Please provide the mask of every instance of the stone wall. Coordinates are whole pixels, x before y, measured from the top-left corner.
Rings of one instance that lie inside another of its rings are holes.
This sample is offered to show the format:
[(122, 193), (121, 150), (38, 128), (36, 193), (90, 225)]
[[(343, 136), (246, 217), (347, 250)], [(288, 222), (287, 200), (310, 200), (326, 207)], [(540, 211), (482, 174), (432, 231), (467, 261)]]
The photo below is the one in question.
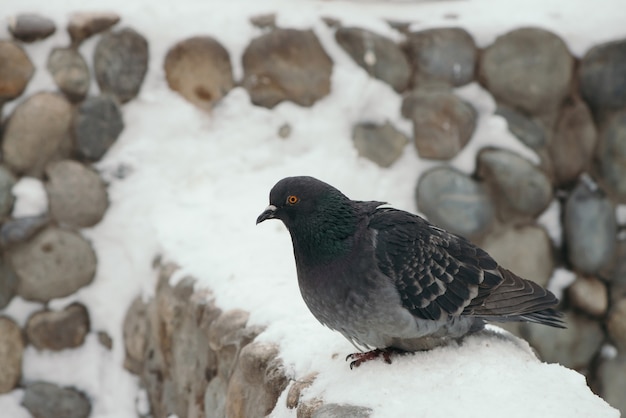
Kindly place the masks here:
[[(626, 238), (615, 209), (626, 202), (626, 39), (592, 47), (581, 59), (574, 58), (561, 38), (540, 28), (521, 28), (502, 35), (486, 48), (478, 48), (470, 34), (457, 27), (411, 32), (406, 24), (392, 23), (405, 38), (401, 44), (363, 28), (346, 27), (333, 18), (324, 19), (335, 32), (336, 43), (370, 76), (390, 85), (404, 99), (399, 113), (413, 124), (412, 139), (389, 123), (380, 125), (364, 120), (354, 126), (352, 141), (361, 156), (389, 168), (411, 141), (420, 157), (441, 162), (415, 181), (416, 207), (435, 223), (478, 242), (504, 266), (545, 286), (558, 268), (576, 278), (566, 286), (561, 308), (565, 311), (569, 330), (555, 335), (529, 325), (514, 326), (512, 330), (528, 339), (546, 361), (558, 362), (585, 373), (592, 388), (626, 412), (622, 391), (626, 374)], [(42, 350), (60, 350), (81, 345), (90, 329), (88, 306), (71, 305), (60, 311), (47, 310), (47, 301), (71, 294), (92, 281), (98, 257), (79, 230), (98, 223), (108, 206), (106, 186), (90, 165), (102, 157), (124, 128), (123, 105), (137, 96), (148, 67), (149, 41), (131, 28), (115, 29), (119, 15), (73, 14), (67, 28), (72, 43), (51, 50), (46, 66), (57, 86), (21, 98), (35, 68), (23, 46), (54, 33), (55, 23), (39, 15), (18, 15), (10, 25), (13, 40), (0, 40), (0, 104), (20, 100), (10, 115), (3, 115), (0, 173), (0, 243), (3, 255), (0, 266), (0, 309), (4, 309), (15, 295), (41, 304), (41, 311), (33, 314), (22, 331), (12, 318), (0, 316), (0, 393), (20, 387), (21, 353), (26, 343)], [(199, 414), (203, 411), (224, 411), (228, 416), (265, 414), (288, 383), (280, 371), (276, 348), (253, 342), (260, 330), (247, 327), (245, 311), (221, 312), (209, 294), (193, 293), (189, 280), (170, 288), (166, 281), (170, 267), (164, 271), (155, 300), (132, 305), (126, 325), (127, 368), (140, 375), (155, 416)], [(277, 28), (273, 15), (252, 18), (263, 34), (250, 41), (242, 56), (243, 78), (234, 80), (230, 54), (217, 39), (200, 34), (172, 45), (163, 60), (167, 84), (190, 102), (209, 112), (233, 87), (245, 87), (253, 104), (271, 109), (283, 100), (307, 107), (330, 93), (333, 63), (313, 31)], [(506, 148), (486, 147), (478, 151), (476, 171), (469, 176), (447, 164), (472, 140), (478, 119), (475, 107), (454, 90), (475, 81), (492, 94), (512, 134), (537, 154), (537, 162)], [(59, 397), (75, 403), (76, 416), (87, 416), (90, 405), (79, 388), (62, 388), (43, 382), (27, 383), (24, 403), (33, 413)], [(50, 207), (33, 214), (14, 208), (14, 195), (32, 183), (45, 190)], [(98, 36), (92, 66), (100, 94), (88, 97), (91, 75), (78, 46), (88, 37)], [(551, 237), (538, 218), (547, 208), (557, 207), (563, 234)], [(314, 406), (296, 404), (292, 403), (304, 417)], [(288, 138), (292, 127), (281, 126), (279, 137)], [(101, 334), (103, 345), (111, 344), (110, 338)]]

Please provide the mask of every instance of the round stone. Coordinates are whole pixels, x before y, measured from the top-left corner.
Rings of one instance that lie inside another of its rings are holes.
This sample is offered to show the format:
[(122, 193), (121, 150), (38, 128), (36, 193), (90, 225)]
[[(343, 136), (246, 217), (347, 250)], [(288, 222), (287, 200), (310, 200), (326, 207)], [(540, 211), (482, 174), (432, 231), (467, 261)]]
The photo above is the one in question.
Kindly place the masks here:
[(17, 291), (18, 283), (18, 279), (10, 265), (5, 262), (1, 257), (0, 260), (0, 310), (5, 308), (11, 301), (15, 295)]
[(510, 211), (526, 216), (536, 217), (547, 208), (553, 197), (551, 181), (542, 170), (526, 159), (511, 151), (503, 149), (490, 147), (481, 149), (477, 157), (477, 175), (489, 186), (493, 199), (504, 214)]
[(90, 415), (91, 407), (89, 400), (85, 394), (73, 388), (63, 388), (51, 383), (43, 382), (35, 382), (28, 384), (25, 388), (22, 404), (34, 417), (41, 418), (56, 418), (60, 417), (69, 418), (86, 418)]
[(355, 147), (358, 151), (360, 156), (367, 158), (382, 167), (390, 167), (401, 155), (404, 148), (408, 142), (408, 138), (401, 132), (388, 122), (382, 125), (378, 125), (371, 123), (359, 123), (354, 127), (352, 136)]
[(578, 99), (567, 103), (561, 109), (561, 113), (558, 119), (555, 133), (550, 139), (547, 147), (553, 173), (557, 184), (570, 184), (575, 181), (581, 173), (589, 169), (598, 141), (598, 134), (590, 110), (582, 100)]
[(101, 159), (108, 150), (116, 141), (124, 128), (123, 116), (117, 99), (111, 95), (107, 94), (89, 98), (82, 102), (78, 107), (76, 116), (73, 122), (73, 129), (76, 149), (81, 156), (90, 161), (97, 161)]
[(318, 100), (330, 93), (330, 81), (333, 63), (312, 30), (277, 29), (252, 40), (245, 50), (242, 59), (244, 74), (243, 85), (250, 95), (253, 104), (269, 108), (273, 108), (279, 103), (286, 100), (292, 101), (301, 106), (311, 106)]
[(432, 222), (453, 233), (470, 238), (475, 238), (481, 236), (490, 228), (494, 221), (494, 210), (490, 199), (483, 186), (464, 174), (450, 167), (437, 167), (424, 173), (419, 180), (416, 190), (416, 199), (419, 210)]
[(94, 72), (101, 92), (114, 94), (121, 103), (125, 103), (136, 97), (139, 92), (148, 68), (148, 42), (144, 37), (132, 29), (126, 28), (116, 32), (109, 32), (102, 36), (96, 47), (94, 55)]
[(24, 42), (33, 42), (37, 40), (46, 38), (54, 33), (56, 29), (54, 22), (50, 19), (35, 13), (21, 13), (9, 20), (8, 28), (14, 38)]
[(72, 40), (73, 45), (78, 45), (84, 40), (113, 26), (120, 20), (120, 16), (118, 14), (110, 12), (78, 12), (70, 14), (67, 30)]
[(96, 270), (97, 258), (89, 242), (77, 233), (54, 227), (49, 227), (37, 235), (30, 241), (13, 249), (9, 253), (11, 263), (19, 280), (18, 294), (25, 299), (33, 301), (46, 302), (52, 299), (68, 296), (92, 281)]
[(411, 68), (405, 55), (397, 44), (390, 39), (367, 30), (359, 28), (341, 27), (335, 33), (335, 38), (337, 42), (352, 58), (357, 64), (368, 72), (371, 76), (388, 84), (397, 92), (403, 92), (408, 86), (411, 73)]
[(60, 223), (76, 227), (87, 227), (92, 226), (101, 220), (108, 206), (108, 196), (105, 184), (97, 173), (78, 162), (70, 160), (64, 160), (47, 165), (46, 172), (48, 179), (46, 186), (46, 190), (48, 197), (51, 216)]
[(626, 106), (626, 52), (626, 39), (619, 40), (597, 45), (590, 49), (581, 60), (579, 70), (580, 89), (583, 97), (594, 109), (601, 109), (605, 108), (616, 109)]
[[(529, 225), (520, 226), (507, 226), (489, 233), (481, 242), (481, 247), (486, 251), (502, 266), (510, 270), (515, 274), (523, 278), (534, 281), (544, 287), (548, 284), (554, 270), (555, 264), (551, 242), (546, 230), (537, 225)], [(532, 263), (527, 261), (532, 259)]]
[(12, 41), (0, 40), (0, 80), (3, 80), (0, 84), (0, 103), (13, 99), (21, 95), (26, 87), (34, 72), (34, 66), (26, 53), (19, 45)]
[(86, 62), (78, 50), (71, 48), (54, 48), (50, 53), (48, 58), (47, 67), (60, 90), (67, 96), (69, 100), (76, 102), (85, 98), (89, 89), (90, 79), (90, 73)]
[(23, 352), (24, 350), (24, 343), (19, 326), (11, 319), (5, 316), (0, 316), (0, 371), (0, 394), (8, 392), (15, 388), (21, 376)]
[(476, 127), (477, 121), (477, 113), (471, 104), (460, 99), (450, 91), (435, 89), (416, 90), (404, 98), (402, 106), (402, 115), (412, 121), (414, 142), (418, 153), (421, 158), (444, 160), (450, 159), (457, 155), (469, 141)]
[(608, 307), (608, 293), (606, 285), (600, 280), (596, 278), (579, 276), (573, 284), (568, 287), (567, 292), (572, 305), (584, 312), (592, 316), (602, 318), (605, 314)]
[(198, 36), (181, 41), (172, 47), (165, 56), (164, 68), (169, 87), (180, 94), (186, 99), (197, 106), (205, 110), (210, 111), (214, 105), (234, 87), (234, 82), (229, 52), (215, 39), (208, 36)]
[(461, 86), (474, 80), (474, 70), (476, 66), (477, 50), (475, 43), (471, 35), (465, 30), (461, 28), (437, 28), (411, 33), (407, 36), (406, 47), (414, 72), (413, 85), (419, 85), (425, 81), (437, 80), (446, 82), (453, 86)]
[(586, 182), (581, 182), (568, 197), (565, 207), (565, 238), (568, 257), (575, 269), (584, 274), (595, 275), (603, 268), (608, 266), (612, 261), (616, 248), (617, 228), (614, 205), (598, 190), (594, 190)]
[(520, 28), (498, 37), (494, 43), (484, 50), (480, 63), (480, 78), (489, 91), (500, 101), (513, 107), (531, 114), (541, 114), (554, 109), (559, 106), (569, 91), (572, 79), (574, 60), (562, 39), (550, 32), (537, 28)]
[(18, 174), (24, 174), (35, 177), (41, 177), (45, 166), (50, 160), (69, 154), (71, 149), (71, 142), (69, 132), (72, 116), (72, 106), (62, 95), (44, 92), (33, 95), (16, 107), (7, 123), (2, 144), (3, 157), (5, 164)]
[(536, 151), (540, 150), (546, 146), (546, 141), (547, 133), (545, 128), (541, 122), (519, 112), (512, 108), (505, 105), (499, 104), (495, 113), (500, 116), (506, 119), (509, 131), (524, 144)]
[(25, 330), (28, 342), (38, 349), (45, 349), (57, 351), (70, 348), (75, 348), (82, 345), (86, 336), (90, 329), (89, 317), (87, 309), (84, 305), (75, 302), (61, 311), (39, 311), (30, 316), (25, 326)]

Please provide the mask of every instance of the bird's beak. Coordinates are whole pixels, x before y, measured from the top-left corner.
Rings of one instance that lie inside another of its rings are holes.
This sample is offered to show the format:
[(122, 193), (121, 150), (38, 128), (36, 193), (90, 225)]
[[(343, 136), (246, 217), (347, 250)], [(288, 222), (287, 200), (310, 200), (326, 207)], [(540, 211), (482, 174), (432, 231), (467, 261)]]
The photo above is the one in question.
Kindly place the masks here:
[(269, 205), (259, 216), (256, 221), (256, 225), (268, 219), (272, 219), (275, 218), (275, 214), (277, 209), (275, 205)]

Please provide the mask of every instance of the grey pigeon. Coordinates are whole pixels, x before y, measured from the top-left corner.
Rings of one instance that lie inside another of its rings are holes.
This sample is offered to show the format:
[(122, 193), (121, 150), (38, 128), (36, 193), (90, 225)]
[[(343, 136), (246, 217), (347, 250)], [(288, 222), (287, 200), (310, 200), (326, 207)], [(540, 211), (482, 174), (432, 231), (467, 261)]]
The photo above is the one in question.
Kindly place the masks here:
[(558, 301), (552, 293), (533, 282), (521, 278), (499, 265), (484, 251), (462, 237), (450, 233), (409, 212), (381, 206), (384, 202), (351, 200), (334, 187), (312, 177), (288, 177), (278, 182), (270, 191), (270, 204), (257, 220), (257, 224), (269, 219), (280, 219), (289, 230), (292, 240), (299, 285), (303, 299), (314, 316), (323, 324), (343, 334), (361, 352), (347, 356), (353, 360), (351, 367), (381, 355), (389, 362), (390, 353), (426, 350), (458, 340), (466, 335), (483, 329), (486, 321), (524, 321), (564, 328), (560, 315), (554, 308)]

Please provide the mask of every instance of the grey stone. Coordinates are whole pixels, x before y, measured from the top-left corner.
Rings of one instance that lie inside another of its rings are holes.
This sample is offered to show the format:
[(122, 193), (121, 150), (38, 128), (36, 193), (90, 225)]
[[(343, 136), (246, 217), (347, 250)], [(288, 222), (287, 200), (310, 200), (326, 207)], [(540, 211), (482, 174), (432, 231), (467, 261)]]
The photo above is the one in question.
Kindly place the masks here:
[(335, 33), (335, 38), (337, 42), (352, 58), (357, 64), (369, 73), (373, 77), (383, 81), (391, 86), (395, 91), (401, 92), (407, 89), (411, 72), (411, 68), (406, 56), (397, 44), (385, 37), (361, 28), (341, 27)]
[(129, 27), (116, 32), (109, 32), (102, 36), (95, 49), (94, 56), (94, 70), (97, 82), (102, 92), (114, 94), (121, 103), (125, 103), (136, 97), (139, 92), (148, 68), (148, 41), (141, 35)]
[(16, 182), (16, 179), (12, 172), (2, 165), (0, 165), (0, 217), (4, 217), (8, 215), (11, 211), (15, 198), (12, 193), (12, 189)]
[(626, 353), (620, 353), (618, 356), (604, 361), (598, 366), (597, 376), (601, 386), (600, 394), (604, 400), (614, 407), (619, 409), (622, 416), (626, 415), (626, 398), (624, 395), (624, 389), (626, 386)]
[(37, 216), (33, 216), (10, 219), (3, 223), (0, 229), (0, 245), (6, 247), (24, 242), (32, 237), (50, 223), (50, 219), (47, 214)]
[(10, 264), (6, 263), (4, 259), (0, 258), (0, 310), (4, 309), (11, 301), (17, 292), (18, 280)]
[(282, 363), (278, 358), (278, 346), (267, 343), (260, 343), (254, 342), (245, 346), (241, 351), (238, 364), (229, 382), (225, 406), (226, 416), (233, 417), (246, 417), (253, 418), (266, 416), (273, 410), (280, 395), (287, 386), (288, 380), (284, 373)]
[(594, 317), (601, 318), (606, 314), (608, 306), (608, 293), (606, 285), (600, 280), (594, 277), (588, 277), (578, 276), (575, 282), (567, 288), (567, 293), (570, 301), (573, 306), (581, 311)]
[(373, 123), (360, 123), (354, 126), (352, 136), (355, 146), (358, 151), (360, 156), (367, 158), (382, 167), (389, 167), (401, 156), (404, 148), (408, 142), (408, 138), (401, 132), (388, 122), (383, 125), (377, 125)]
[(474, 80), (474, 71), (477, 59), (477, 48), (471, 35), (465, 30), (461, 28), (437, 28), (411, 33), (407, 36), (406, 47), (413, 69), (413, 85), (418, 86), (425, 81), (435, 80), (444, 81), (453, 86), (461, 86)]
[(581, 94), (593, 109), (617, 109), (626, 106), (626, 63), (626, 39), (619, 40), (597, 45), (590, 49), (581, 60), (579, 68), (579, 78)]
[(470, 238), (475, 238), (485, 234), (494, 222), (494, 209), (491, 201), (483, 185), (475, 181), (466, 175), (450, 167), (438, 167), (427, 171), (419, 179), (416, 191), (416, 199), (419, 210), (432, 222), (451, 232)]
[(164, 67), (169, 87), (183, 96), (188, 101), (203, 109), (208, 111), (234, 87), (233, 73), (229, 53), (216, 39), (208, 36), (199, 36), (186, 39), (178, 43), (169, 49), (165, 58)]
[(46, 38), (54, 33), (56, 29), (54, 22), (50, 19), (38, 14), (32, 13), (21, 13), (9, 20), (8, 28), (13, 37), (24, 42), (33, 42), (37, 40)]
[(585, 103), (578, 98), (562, 106), (555, 133), (551, 138), (547, 147), (551, 162), (552, 171), (556, 184), (562, 185), (574, 182), (582, 172), (589, 170), (596, 146), (598, 141), (598, 137), (591, 113)]
[(20, 280), (18, 294), (27, 300), (45, 302), (52, 299), (70, 295), (93, 280), (97, 263), (96, 256), (89, 242), (77, 233), (53, 227), (48, 227), (28, 242), (10, 250), (9, 257), (16, 274)]
[(45, 168), (48, 179), (45, 186), (48, 198), (51, 217), (63, 224), (78, 227), (88, 227), (100, 222), (108, 206), (108, 197), (106, 187), (99, 175), (94, 171), (78, 162), (70, 160), (65, 160), (52, 163)]
[(616, 247), (617, 229), (614, 206), (599, 190), (592, 190), (592, 186), (582, 180), (569, 196), (565, 205), (565, 218), (564, 223), (565, 241), (569, 260), (576, 270), (584, 274), (594, 275), (607, 266), (612, 262)]
[(97, 161), (101, 159), (108, 150), (116, 141), (124, 128), (123, 116), (118, 102), (113, 95), (99, 95), (101, 96), (91, 97), (84, 101), (78, 106), (76, 116), (73, 122), (73, 129), (76, 149), (80, 156), (91, 161)]
[(357, 418), (368, 418), (372, 415), (372, 410), (366, 407), (343, 404), (328, 403), (330, 404), (325, 404), (313, 412), (312, 418), (342, 418), (346, 417)]
[(626, 298), (623, 298), (612, 307), (607, 318), (607, 328), (610, 339), (618, 349), (619, 352), (626, 353)]
[(31, 78), (34, 73), (34, 67), (31, 60), (23, 49), (15, 42), (4, 40), (0, 40), (0, 80), (3, 80), (0, 84), (0, 104), (20, 96), (26, 87)]
[(496, 110), (496, 114), (505, 118), (508, 124), (508, 128), (511, 133), (523, 143), (534, 150), (539, 150), (547, 146), (547, 133), (545, 128), (541, 122), (518, 111), (503, 104), (499, 104)]
[(63, 388), (51, 383), (38, 381), (27, 385), (25, 389), (22, 404), (35, 418), (86, 418), (90, 415), (91, 409), (91, 405), (89, 400), (85, 394), (72, 387)]
[(89, 69), (85, 60), (78, 50), (71, 48), (54, 48), (50, 53), (47, 63), (47, 67), (59, 89), (67, 96), (69, 100), (76, 102), (84, 99), (89, 89), (90, 79)]
[(404, 98), (402, 106), (402, 115), (413, 122), (413, 135), (418, 154), (422, 158), (442, 160), (450, 159), (457, 155), (469, 141), (476, 127), (477, 121), (477, 113), (471, 104), (462, 100), (451, 92), (444, 90), (427, 89), (414, 91)]
[(563, 319), (568, 328), (564, 329), (556, 329), (536, 324), (525, 323), (522, 325), (523, 335), (538, 352), (542, 360), (551, 363), (559, 363), (565, 367), (577, 370), (582, 370), (587, 368), (590, 362), (594, 358), (604, 341), (604, 333), (599, 322), (567, 311)]
[(497, 38), (493, 44), (484, 50), (481, 58), (479, 71), (481, 80), (498, 101), (533, 115), (552, 111), (559, 106), (568, 93), (572, 79), (574, 60), (565, 44), (559, 37), (548, 31), (537, 28), (520, 28), (507, 33)]
[(89, 315), (86, 307), (79, 303), (73, 303), (61, 311), (51, 311), (45, 310), (36, 312), (29, 317), (25, 327), (25, 332), (29, 343), (39, 350), (47, 349), (48, 350), (59, 351), (65, 349), (78, 347), (82, 345), (88, 332), (90, 331), (90, 324)]
[(501, 265), (521, 277), (535, 282), (545, 287), (548, 283), (555, 267), (555, 263), (550, 239), (545, 229), (537, 225), (530, 224), (521, 226), (506, 226), (489, 233), (481, 242), (481, 247), (486, 251)]
[(286, 100), (292, 101), (301, 106), (311, 106), (317, 101), (330, 93), (330, 80), (333, 64), (331, 59), (323, 49), (315, 33), (311, 30), (277, 29), (252, 40), (244, 52), (242, 59), (244, 74), (243, 85), (249, 93), (253, 104), (269, 108), (273, 108), (279, 103)]
[(617, 201), (621, 203), (626, 203), (626, 110), (622, 110), (610, 116), (602, 125), (600, 131), (600, 140), (598, 152), (599, 168), (601, 176), (601, 182), (609, 194)]
[(5, 316), (0, 316), (0, 371), (0, 394), (10, 392), (17, 384), (21, 376), (24, 344), (20, 328), (12, 319)]
[(2, 144), (3, 157), (5, 164), (18, 174), (24, 174), (35, 177), (41, 177), (45, 166), (48, 162), (69, 155), (71, 147), (69, 131), (72, 117), (72, 110), (71, 105), (62, 95), (44, 92), (33, 95), (16, 107), (7, 123)]
[(551, 181), (542, 170), (526, 159), (511, 151), (503, 149), (490, 147), (481, 149), (477, 157), (477, 175), (489, 187), (493, 199), (501, 213), (502, 218), (506, 219), (511, 211), (524, 216), (535, 217), (545, 210), (551, 202), (553, 194)]
[(113, 26), (120, 20), (120, 16), (118, 14), (111, 12), (79, 12), (70, 14), (67, 30), (74, 46), (76, 46), (86, 39)]
[(286, 123), (282, 125), (281, 125), (278, 131), (278, 136), (281, 138), (286, 139), (290, 137), (292, 130), (292, 128), (290, 124)]
[(217, 376), (211, 380), (208, 385), (203, 398), (205, 411), (212, 411), (212, 416), (219, 417), (225, 417), (225, 407), (226, 399), (225, 395), (227, 392), (228, 382), (224, 380), (221, 376)]

